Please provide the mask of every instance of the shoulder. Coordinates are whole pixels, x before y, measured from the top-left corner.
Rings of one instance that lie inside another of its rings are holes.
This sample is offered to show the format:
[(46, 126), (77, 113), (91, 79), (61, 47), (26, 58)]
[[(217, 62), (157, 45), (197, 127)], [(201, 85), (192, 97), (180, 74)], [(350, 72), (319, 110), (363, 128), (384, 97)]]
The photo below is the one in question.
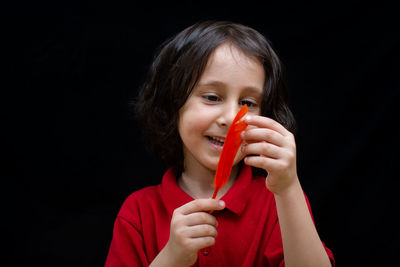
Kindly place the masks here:
[(118, 216), (123, 218), (129, 221), (134, 221), (138, 219), (143, 212), (143, 210), (151, 208), (152, 210), (161, 201), (160, 188), (160, 184), (155, 186), (149, 186), (134, 192), (129, 195), (124, 201), (118, 214)]
[(129, 195), (126, 201), (137, 201), (141, 202), (156, 197), (160, 195), (160, 190), (159, 192), (160, 185), (156, 185), (152, 186), (149, 186), (136, 191)]

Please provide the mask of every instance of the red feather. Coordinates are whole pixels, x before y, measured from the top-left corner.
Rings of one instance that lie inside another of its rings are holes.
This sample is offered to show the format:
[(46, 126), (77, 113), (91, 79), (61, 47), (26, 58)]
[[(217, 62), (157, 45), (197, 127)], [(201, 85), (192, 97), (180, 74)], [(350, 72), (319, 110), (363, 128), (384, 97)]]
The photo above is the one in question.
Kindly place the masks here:
[(223, 147), (218, 164), (215, 176), (214, 183), (215, 190), (212, 197), (214, 200), (220, 188), (222, 188), (227, 182), (229, 178), (234, 160), (236, 156), (238, 150), (242, 142), (240, 135), (241, 132), (246, 129), (247, 125), (244, 121), (240, 121), (248, 111), (247, 105), (243, 105), (235, 117), (228, 131)]

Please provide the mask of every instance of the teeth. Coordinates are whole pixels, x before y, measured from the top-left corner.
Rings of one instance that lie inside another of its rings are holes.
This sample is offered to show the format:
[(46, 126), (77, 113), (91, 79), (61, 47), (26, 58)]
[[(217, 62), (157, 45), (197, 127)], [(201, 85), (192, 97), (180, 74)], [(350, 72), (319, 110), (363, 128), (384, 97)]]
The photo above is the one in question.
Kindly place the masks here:
[(223, 145), (225, 140), (226, 139), (214, 137), (212, 137), (210, 135), (209, 139), (215, 143), (221, 145)]
[(211, 137), (213, 140), (224, 143), (225, 139), (213, 137)]

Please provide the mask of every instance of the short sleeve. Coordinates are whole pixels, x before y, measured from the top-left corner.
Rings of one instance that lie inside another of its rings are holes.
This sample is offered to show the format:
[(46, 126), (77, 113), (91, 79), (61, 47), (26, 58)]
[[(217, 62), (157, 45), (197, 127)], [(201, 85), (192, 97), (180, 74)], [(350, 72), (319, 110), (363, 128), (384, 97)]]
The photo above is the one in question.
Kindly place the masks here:
[(144, 246), (143, 237), (141, 233), (131, 224), (122, 217), (118, 216), (116, 220), (114, 225), (113, 236), (108, 254), (105, 265), (105, 267), (124, 267), (135, 266), (139, 267), (143, 266), (149, 266), (148, 260), (144, 251)]

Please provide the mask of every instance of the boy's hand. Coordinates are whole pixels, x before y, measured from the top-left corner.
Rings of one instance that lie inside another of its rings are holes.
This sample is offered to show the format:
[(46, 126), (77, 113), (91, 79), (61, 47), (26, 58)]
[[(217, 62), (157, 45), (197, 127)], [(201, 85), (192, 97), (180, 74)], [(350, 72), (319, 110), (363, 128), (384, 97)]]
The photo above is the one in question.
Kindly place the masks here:
[(217, 219), (209, 213), (211, 211), (224, 209), (225, 205), (223, 201), (212, 199), (196, 199), (178, 208), (174, 211), (171, 223), (169, 240), (165, 248), (168, 252), (168, 255), (177, 260), (175, 266), (191, 266), (196, 262), (198, 254), (198, 250), (214, 245), (217, 234)]
[(276, 121), (266, 117), (253, 115), (245, 117), (246, 123), (250, 126), (241, 134), (246, 145), (242, 147), (242, 152), (248, 155), (245, 159), (245, 164), (264, 169), (269, 173), (266, 180), (266, 185), (269, 190), (275, 194), (278, 194), (298, 182), (296, 166), (296, 146), (293, 134)]

